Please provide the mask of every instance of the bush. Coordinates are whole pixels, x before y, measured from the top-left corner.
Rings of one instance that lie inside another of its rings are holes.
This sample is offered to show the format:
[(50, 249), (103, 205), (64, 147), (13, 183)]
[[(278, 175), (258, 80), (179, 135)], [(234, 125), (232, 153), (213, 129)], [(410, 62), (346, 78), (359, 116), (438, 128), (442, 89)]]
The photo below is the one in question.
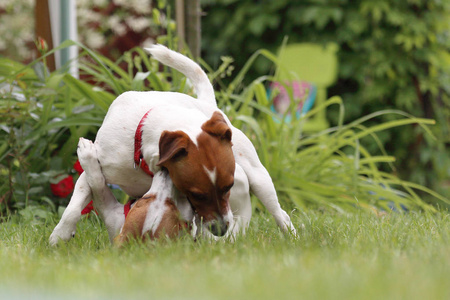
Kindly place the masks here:
[[(449, 200), (420, 185), (401, 180), (396, 176), (380, 170), (380, 163), (391, 167), (396, 158), (388, 155), (378, 137), (379, 133), (389, 129), (411, 124), (419, 125), (426, 133), (432, 134), (426, 125), (435, 124), (433, 120), (416, 118), (399, 110), (384, 110), (367, 115), (344, 125), (343, 120), (344, 103), (340, 97), (334, 96), (322, 105), (315, 108), (299, 119), (294, 119), (288, 123), (270, 110), (273, 101), (266, 93), (266, 82), (274, 79), (269, 76), (263, 76), (256, 79), (248, 85), (243, 84), (246, 73), (259, 56), (276, 64), (276, 57), (267, 50), (259, 50), (251, 56), (242, 69), (233, 79), (229, 85), (222, 85), (222, 91), (216, 95), (219, 104), (231, 119), (234, 125), (244, 131), (255, 145), (261, 160), (272, 176), (281, 201), (285, 206), (328, 208), (343, 211), (358, 209), (406, 210), (413, 209), (435, 210), (432, 206), (425, 204), (416, 192), (421, 191), (430, 195), (442, 205), (449, 205)], [(341, 114), (336, 126), (313, 135), (303, 135), (302, 128), (305, 120), (332, 105), (338, 107)], [(372, 155), (370, 150), (363, 145), (369, 142), (377, 144), (382, 155)], [(226, 60), (219, 69), (226, 73), (230, 62)], [(294, 112), (298, 104), (293, 101), (288, 111)], [(378, 121), (384, 116), (389, 116), (392, 121), (382, 122)], [(378, 120), (377, 125), (371, 125), (371, 120)], [(220, 74), (215, 73), (214, 78), (221, 78)]]
[[(75, 175), (76, 147), (79, 137), (94, 139), (109, 106), (116, 96), (128, 90), (176, 90), (182, 92), (187, 92), (184, 78), (170, 70), (160, 74), (158, 64), (149, 60), (148, 55), (138, 48), (126, 53), (115, 62), (77, 43), (66, 41), (61, 46), (45, 55), (49, 55), (60, 48), (76, 45), (82, 49), (80, 70), (84, 77), (90, 79), (90, 83), (75, 78), (63, 71), (49, 72), (45, 66), (45, 60), (38, 60), (26, 66), (5, 58), (0, 58), (0, 110), (2, 115), (0, 135), (2, 142), (0, 146), (0, 197), (1, 212), (13, 210), (21, 210), (30, 206), (49, 205), (54, 213), (59, 205), (66, 205), (70, 194), (66, 192), (68, 176)], [(51, 189), (50, 184), (60, 183), (60, 187)], [(117, 65), (125, 63), (127, 72)], [(173, 82), (168, 81), (169, 76)]]
[[(396, 170), (401, 176), (449, 193), (447, 180), (450, 176), (450, 139), (450, 58), (449, 54), (450, 48), (450, 2), (434, 0), (399, 1), (391, 0), (374, 1), (368, 0), (349, 1), (343, 0), (299, 1), (203, 0), (203, 8), (207, 15), (203, 19), (203, 51), (207, 63), (217, 67), (219, 55), (229, 55), (235, 59), (237, 69), (241, 68), (254, 52), (263, 48), (275, 53), (285, 36), (289, 36), (289, 43), (310, 42), (321, 44), (333, 42), (339, 45), (339, 81), (329, 91), (330, 96), (339, 95), (345, 99), (346, 121), (350, 121), (378, 110), (391, 109), (400, 109), (416, 116), (436, 119), (438, 124), (431, 129), (437, 139), (423, 134), (416, 125), (380, 133), (379, 138), (384, 147), (398, 158)], [(272, 73), (273, 64), (266, 60), (259, 60), (247, 77), (247, 83), (259, 76)], [(340, 112), (331, 108), (327, 117), (336, 122)], [(364, 145), (372, 151), (377, 151), (377, 145), (373, 143)], [(376, 120), (390, 121), (392, 116), (386, 115)]]
[[(81, 89), (75, 90), (74, 85), (86, 86), (86, 84), (76, 80), (68, 74), (57, 72), (49, 73), (44, 64), (40, 62), (27, 66), (4, 58), (0, 58), (0, 109), (3, 117), (1, 122), (0, 167), (1, 184), (0, 189), (2, 209), (22, 209), (31, 205), (46, 203), (50, 205), (55, 209), (55, 205), (60, 204), (60, 199), (52, 195), (50, 191), (50, 183), (55, 184), (73, 173), (72, 167), (76, 160), (74, 154), (79, 136), (94, 136), (96, 129), (102, 122), (104, 111), (98, 106), (92, 104), (82, 93)], [(111, 102), (113, 97), (107, 93), (99, 91), (99, 98)]]

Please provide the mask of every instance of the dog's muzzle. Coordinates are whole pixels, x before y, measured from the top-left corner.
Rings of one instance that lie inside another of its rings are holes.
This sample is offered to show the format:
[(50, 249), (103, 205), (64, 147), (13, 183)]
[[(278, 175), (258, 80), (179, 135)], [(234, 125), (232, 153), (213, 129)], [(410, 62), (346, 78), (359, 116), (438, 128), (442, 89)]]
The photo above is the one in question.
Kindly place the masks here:
[(229, 226), (229, 222), (226, 222), (222, 219), (218, 219), (220, 220), (215, 220), (210, 222), (208, 228), (211, 233), (216, 236), (223, 236), (225, 235), (227, 231)]

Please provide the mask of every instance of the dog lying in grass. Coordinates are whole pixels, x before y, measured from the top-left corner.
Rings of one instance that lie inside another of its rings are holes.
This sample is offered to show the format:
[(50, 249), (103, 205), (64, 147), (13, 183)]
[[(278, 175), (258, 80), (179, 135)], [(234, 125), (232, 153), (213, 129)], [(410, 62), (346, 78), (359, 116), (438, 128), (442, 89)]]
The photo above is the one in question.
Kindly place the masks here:
[(113, 244), (120, 247), (131, 239), (139, 240), (140, 239), (145, 240), (149, 238), (153, 240), (165, 237), (171, 239), (177, 238), (183, 233), (188, 233), (191, 227), (187, 221), (182, 219), (179, 211), (173, 201), (173, 198), (164, 192), (169, 192), (173, 185), (167, 171), (163, 170), (155, 174), (154, 181), (155, 186), (161, 188), (154, 191), (150, 190), (149, 193), (136, 201), (126, 216), (124, 224), (118, 236), (113, 239)]
[[(108, 226), (121, 227), (119, 235), (115, 237), (109, 236), (116, 246), (121, 246), (131, 239), (145, 239), (149, 238), (153, 240), (161, 237), (176, 238), (182, 233), (190, 229), (188, 221), (193, 217), (189, 214), (183, 218), (174, 202), (177, 197), (174, 193), (173, 185), (167, 170), (162, 169), (154, 175), (151, 189), (141, 198), (135, 201), (128, 213), (125, 205), (121, 207), (117, 206), (113, 210), (107, 209), (108, 213), (115, 212), (116, 218), (113, 219), (111, 215), (106, 216), (104, 206), (118, 201), (110, 201), (114, 196), (107, 185), (98, 160), (94, 144), (89, 140), (81, 138), (79, 142), (77, 152), (80, 163), (86, 174), (94, 199), (94, 204), (97, 208), (98, 213), (105, 222), (115, 222)], [(123, 213), (123, 217), (119, 215)]]

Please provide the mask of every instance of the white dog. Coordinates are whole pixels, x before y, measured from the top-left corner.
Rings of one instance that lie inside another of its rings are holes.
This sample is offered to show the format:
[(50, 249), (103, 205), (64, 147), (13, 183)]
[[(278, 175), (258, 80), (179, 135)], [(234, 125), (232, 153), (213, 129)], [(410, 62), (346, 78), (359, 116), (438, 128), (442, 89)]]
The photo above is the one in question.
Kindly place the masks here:
[[(151, 189), (152, 175), (163, 169), (167, 170), (177, 190), (182, 194), (177, 205), (184, 206), (181, 202), (185, 199), (184, 207), (190, 206), (203, 228), (216, 236), (224, 235), (230, 226), (234, 226), (233, 231), (238, 231), (237, 226), (247, 226), (251, 213), (248, 193), (242, 195), (242, 186), (248, 182), (251, 191), (258, 197), (273, 216), (282, 230), (296, 235), (295, 229), (285, 211), (281, 209), (273, 183), (267, 171), (261, 163), (251, 142), (240, 130), (232, 126), (225, 114), (217, 108), (213, 88), (206, 75), (198, 65), (188, 58), (161, 45), (156, 45), (147, 50), (159, 61), (183, 73), (192, 83), (197, 94), (197, 99), (184, 94), (172, 92), (126, 92), (119, 96), (111, 105), (94, 143), (103, 174), (107, 182), (119, 185), (127, 194), (139, 198)], [(73, 196), (60, 221), (50, 236), (50, 243), (55, 244), (60, 240), (68, 240), (75, 234), (76, 224), (80, 218), (82, 210), (90, 200), (91, 190), (84, 172), (77, 181)], [(234, 190), (240, 199), (229, 199)], [(107, 228), (110, 233), (118, 228)]]

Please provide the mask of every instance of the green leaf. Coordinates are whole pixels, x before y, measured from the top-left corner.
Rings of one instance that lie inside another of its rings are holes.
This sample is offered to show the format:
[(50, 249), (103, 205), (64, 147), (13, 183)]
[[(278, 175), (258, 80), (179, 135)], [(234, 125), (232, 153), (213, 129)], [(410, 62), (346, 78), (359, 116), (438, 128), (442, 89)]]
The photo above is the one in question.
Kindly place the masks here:
[(109, 93), (99, 90), (92, 86), (75, 78), (69, 74), (64, 75), (64, 82), (72, 89), (87, 99), (93, 102), (97, 107), (101, 108), (105, 112), (108, 110), (109, 106), (115, 98), (115, 96)]

